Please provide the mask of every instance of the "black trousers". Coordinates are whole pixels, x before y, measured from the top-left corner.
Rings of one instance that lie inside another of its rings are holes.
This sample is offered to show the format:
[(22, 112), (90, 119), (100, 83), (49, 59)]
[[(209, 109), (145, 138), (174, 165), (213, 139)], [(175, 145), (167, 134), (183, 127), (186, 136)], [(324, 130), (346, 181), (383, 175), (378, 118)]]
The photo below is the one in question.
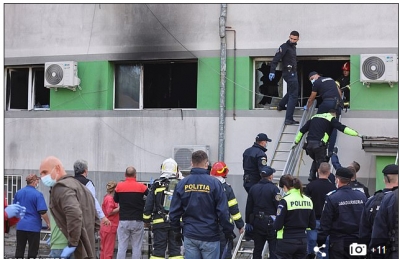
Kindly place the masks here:
[(326, 145), (321, 145), (320, 142), (309, 141), (307, 144), (307, 148), (306, 149), (307, 153), (313, 161), (310, 170), (310, 176), (314, 181), (317, 177), (317, 172), (319, 167), (322, 162), (326, 162), (330, 160), (327, 159), (326, 149), (327, 149)]
[(153, 250), (152, 255), (154, 256), (161, 257), (165, 257), (166, 250), (168, 245), (168, 251), (169, 257), (178, 256), (180, 256), (180, 250), (181, 242), (176, 241), (174, 232), (169, 227), (167, 228), (159, 228), (153, 229)]
[(305, 259), (307, 255), (307, 238), (300, 238), (298, 239), (279, 239), (277, 240), (276, 251), (276, 258), (279, 259)]
[(34, 232), (18, 230), (16, 234), (17, 240), (15, 256), (17, 258), (24, 258), (26, 244), (27, 244), (28, 241), (28, 258), (37, 258), (38, 253), (39, 249), (40, 239), (40, 232)]

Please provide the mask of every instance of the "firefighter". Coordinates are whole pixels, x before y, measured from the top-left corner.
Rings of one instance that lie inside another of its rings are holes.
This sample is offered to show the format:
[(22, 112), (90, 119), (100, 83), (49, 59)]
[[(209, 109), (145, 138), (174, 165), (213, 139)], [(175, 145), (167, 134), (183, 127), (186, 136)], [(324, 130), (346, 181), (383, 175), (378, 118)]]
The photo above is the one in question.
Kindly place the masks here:
[[(222, 184), (224, 188), (225, 193), (227, 197), (229, 210), (231, 217), (239, 231), (241, 235), (244, 231), (244, 222), (242, 218), (234, 192), (230, 184), (227, 183), (226, 180), (229, 170), (227, 166), (224, 162), (217, 162), (213, 164), (210, 174), (218, 179)], [(233, 239), (226, 240), (225, 235), (223, 232), (222, 227), (220, 227), (220, 259), (225, 259), (233, 257), (231, 251), (233, 247)], [(228, 246), (224, 258), (222, 256), (224, 249), (227, 244)]]
[(279, 181), (279, 186), (287, 194), (280, 200), (276, 215), (276, 219), (273, 225), (277, 232), (276, 255), (278, 259), (301, 258), (306, 258), (307, 254), (307, 240), (306, 229), (308, 228), (312, 230), (316, 228), (316, 220), (311, 199), (303, 194), (303, 188), (300, 180), (290, 175), (286, 174), (281, 177)]
[(327, 157), (327, 147), (331, 133), (332, 133), (333, 129), (336, 129), (348, 135), (353, 136), (357, 136), (361, 137), (358, 132), (340, 123), (336, 116), (336, 110), (331, 109), (329, 113), (317, 114), (315, 115), (309, 120), (306, 123), (300, 130), (297, 134), (293, 145), (292, 149), (299, 143), (302, 138), (304, 134), (308, 132), (307, 138), (307, 142), (304, 146), (306, 152), (313, 160), (312, 165), (310, 169), (310, 174), (308, 180), (311, 181), (316, 179), (316, 174), (320, 164), (323, 162), (328, 162), (330, 157)]
[(394, 164), (390, 164), (385, 167), (382, 171), (384, 176), (384, 180), (385, 188), (374, 193), (374, 195), (369, 198), (366, 203), (361, 217), (361, 222), (359, 230), (360, 242), (365, 244), (369, 244), (371, 238), (372, 228), (377, 213), (380, 207), (381, 202), (384, 196), (398, 188), (398, 172), (399, 166)]
[(153, 242), (153, 249), (151, 259), (160, 259), (166, 257), (166, 251), (168, 246), (169, 259), (177, 259), (184, 258), (181, 254), (181, 243), (179, 240), (175, 240), (175, 235), (170, 226), (169, 219), (169, 209), (174, 189), (178, 182), (179, 173), (177, 164), (175, 160), (169, 157), (168, 159), (164, 160), (161, 166), (161, 174), (160, 178), (155, 180), (147, 197), (144, 210), (143, 219), (146, 227), (149, 227), (151, 221), (152, 222)]
[(243, 185), (247, 193), (249, 193), (250, 188), (255, 184), (261, 179), (260, 174), (261, 169), (267, 164), (267, 156), (265, 153), (267, 150), (267, 143), (273, 141), (264, 133), (259, 133), (256, 137), (255, 141), (253, 145), (245, 150), (243, 154), (243, 168), (244, 172), (243, 179)]
[(336, 81), (336, 83), (342, 92), (344, 96), (343, 101), (344, 99), (344, 108), (350, 108), (350, 62), (347, 62), (343, 64), (342, 69), (343, 73)]
[(272, 181), (275, 170), (269, 166), (265, 166), (260, 170), (261, 180), (250, 189), (246, 205), (246, 232), (252, 232), (252, 236), (254, 241), (253, 259), (261, 259), (265, 242), (268, 241), (270, 253), (270, 259), (275, 259), (276, 236), (276, 232), (273, 226), (273, 221), (276, 216), (276, 212), (278, 207), (278, 204), (281, 198), (280, 192), (276, 185)]

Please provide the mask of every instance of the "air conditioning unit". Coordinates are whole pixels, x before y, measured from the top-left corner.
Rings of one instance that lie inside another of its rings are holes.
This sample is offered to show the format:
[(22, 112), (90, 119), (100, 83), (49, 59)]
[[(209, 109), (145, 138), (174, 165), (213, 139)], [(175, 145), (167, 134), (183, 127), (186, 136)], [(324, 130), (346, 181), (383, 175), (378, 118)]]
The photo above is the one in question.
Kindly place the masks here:
[(193, 152), (200, 150), (205, 151), (209, 157), (209, 151), (210, 147), (207, 145), (180, 145), (178, 146), (174, 146), (173, 149), (173, 157), (174, 159), (177, 163), (180, 171), (190, 171), (191, 169), (191, 157)]
[(396, 54), (361, 54), (360, 61), (360, 81), (368, 85), (371, 83), (389, 83), (390, 86), (392, 86), (394, 82), (398, 82), (398, 60)]
[(66, 88), (75, 91), (76, 87), (80, 85), (80, 80), (78, 77), (78, 71), (77, 62), (71, 61), (67, 61), (63, 62), (45, 62), (45, 81), (44, 86), (48, 88), (55, 88), (57, 91), (57, 88)]

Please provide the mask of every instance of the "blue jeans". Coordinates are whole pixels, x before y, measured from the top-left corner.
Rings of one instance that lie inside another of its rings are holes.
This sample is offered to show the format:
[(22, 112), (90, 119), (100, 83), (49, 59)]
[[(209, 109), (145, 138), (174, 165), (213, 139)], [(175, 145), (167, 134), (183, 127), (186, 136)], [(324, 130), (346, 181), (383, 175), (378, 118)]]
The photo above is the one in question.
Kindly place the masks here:
[[(63, 250), (64, 249), (51, 249), (50, 252), (51, 253), (47, 256), (50, 258), (60, 258), (61, 254)], [(73, 254), (69, 257), (65, 259), (74, 259), (74, 255)]]
[[(326, 247), (319, 250), (321, 252), (314, 252), (314, 247), (318, 246), (317, 245), (317, 229), (319, 229), (320, 225), (320, 220), (316, 220), (316, 229), (312, 230), (307, 230), (307, 250), (308, 254), (316, 253), (316, 258), (323, 259), (329, 259), (329, 235), (327, 238), (325, 245)], [(324, 257), (323, 258), (321, 254), (322, 252), (326, 253), (326, 256)]]
[(297, 72), (293, 72), (289, 73), (287, 72), (283, 72), (283, 77), (284, 79), (287, 83), (287, 92), (280, 102), (279, 101), (279, 106), (283, 108), (287, 105), (286, 115), (285, 116), (285, 120), (287, 120), (292, 121), (295, 108), (297, 104), (298, 98), (298, 92), (299, 86)]
[(219, 258), (220, 254), (220, 241), (210, 242), (197, 240), (184, 237), (184, 246), (185, 254), (184, 258), (187, 259), (214, 259)]

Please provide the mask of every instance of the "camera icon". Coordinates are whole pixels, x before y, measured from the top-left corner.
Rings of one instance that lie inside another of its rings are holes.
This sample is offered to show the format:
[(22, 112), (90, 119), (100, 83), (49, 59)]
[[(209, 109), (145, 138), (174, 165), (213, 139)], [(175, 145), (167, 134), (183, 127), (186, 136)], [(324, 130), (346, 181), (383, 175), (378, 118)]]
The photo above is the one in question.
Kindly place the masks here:
[(350, 251), (349, 252), (351, 256), (365, 256), (367, 253), (367, 245), (364, 244), (352, 243), (349, 248)]

